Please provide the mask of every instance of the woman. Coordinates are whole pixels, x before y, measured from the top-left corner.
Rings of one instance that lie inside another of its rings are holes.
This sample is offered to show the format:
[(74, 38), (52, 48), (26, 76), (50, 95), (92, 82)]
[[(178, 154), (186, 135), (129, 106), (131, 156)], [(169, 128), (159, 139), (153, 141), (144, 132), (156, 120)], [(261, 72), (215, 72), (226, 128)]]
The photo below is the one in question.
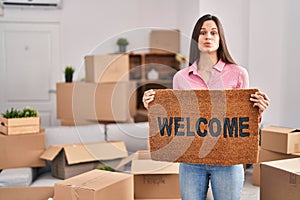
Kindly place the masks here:
[[(179, 71), (175, 75), (173, 79), (173, 89), (179, 89), (183, 90), (190, 89), (222, 89), (249, 88), (249, 83), (248, 72), (243, 68), (237, 65), (229, 54), (226, 43), (223, 28), (221, 22), (217, 17), (210, 15), (205, 15), (196, 22), (192, 35), (190, 47), (190, 56), (189, 60), (190, 66)], [(180, 188), (182, 200), (205, 200), (207, 193), (209, 181), (211, 182), (212, 191), (215, 200), (239, 200), (244, 182), (244, 173), (243, 165), (222, 166), (202, 164), (195, 164), (181, 163), (179, 171), (180, 183)], [(260, 120), (264, 111), (269, 105), (270, 101), (266, 94), (261, 92), (257, 92), (251, 95), (250, 101), (252, 101), (254, 106), (258, 107), (260, 115)], [(149, 90), (144, 93), (143, 100), (144, 106), (148, 109), (149, 102), (153, 101), (155, 94), (155, 90)]]

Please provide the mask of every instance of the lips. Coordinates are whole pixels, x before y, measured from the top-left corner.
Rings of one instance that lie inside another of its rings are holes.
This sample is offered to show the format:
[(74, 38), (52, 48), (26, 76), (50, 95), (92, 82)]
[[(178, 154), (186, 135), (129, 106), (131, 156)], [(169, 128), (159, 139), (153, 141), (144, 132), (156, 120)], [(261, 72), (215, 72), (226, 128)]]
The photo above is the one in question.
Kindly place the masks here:
[(204, 45), (206, 46), (210, 46), (212, 44), (209, 42), (205, 42)]

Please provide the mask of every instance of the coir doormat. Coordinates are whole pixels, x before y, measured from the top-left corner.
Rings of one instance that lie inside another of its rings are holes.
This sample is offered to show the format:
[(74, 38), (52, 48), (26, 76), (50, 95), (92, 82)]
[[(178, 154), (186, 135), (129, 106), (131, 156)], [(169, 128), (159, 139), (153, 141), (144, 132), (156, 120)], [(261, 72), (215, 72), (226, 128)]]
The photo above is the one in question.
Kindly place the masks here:
[(258, 89), (209, 90), (179, 90), (164, 89), (160, 90), (156, 90), (155, 99), (149, 105), (148, 115), (149, 125), (149, 141), (152, 160), (176, 162), (224, 165), (243, 164), (256, 163), (258, 155), (258, 115), (258, 107), (253, 107), (253, 103), (250, 100), (250, 95), (255, 93)]

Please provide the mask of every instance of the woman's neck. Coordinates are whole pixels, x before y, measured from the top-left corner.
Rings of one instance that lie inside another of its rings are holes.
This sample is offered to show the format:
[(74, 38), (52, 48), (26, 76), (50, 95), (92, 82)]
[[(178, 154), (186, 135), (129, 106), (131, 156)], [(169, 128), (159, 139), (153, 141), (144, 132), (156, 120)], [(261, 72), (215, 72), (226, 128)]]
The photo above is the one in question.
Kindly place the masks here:
[(200, 56), (200, 58), (198, 62), (198, 70), (203, 71), (210, 71), (214, 65), (218, 62), (218, 58), (216, 53), (214, 54), (205, 53), (201, 53)]

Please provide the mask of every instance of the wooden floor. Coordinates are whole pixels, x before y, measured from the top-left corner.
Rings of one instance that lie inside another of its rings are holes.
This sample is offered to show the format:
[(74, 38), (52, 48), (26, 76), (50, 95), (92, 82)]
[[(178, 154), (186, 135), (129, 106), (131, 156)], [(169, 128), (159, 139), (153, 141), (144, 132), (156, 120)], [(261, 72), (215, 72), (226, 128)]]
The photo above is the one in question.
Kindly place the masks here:
[(261, 199), (259, 197), (260, 187), (254, 186), (252, 184), (252, 167), (246, 170), (245, 177), (245, 181), (242, 193), (241, 200), (257, 200)]

